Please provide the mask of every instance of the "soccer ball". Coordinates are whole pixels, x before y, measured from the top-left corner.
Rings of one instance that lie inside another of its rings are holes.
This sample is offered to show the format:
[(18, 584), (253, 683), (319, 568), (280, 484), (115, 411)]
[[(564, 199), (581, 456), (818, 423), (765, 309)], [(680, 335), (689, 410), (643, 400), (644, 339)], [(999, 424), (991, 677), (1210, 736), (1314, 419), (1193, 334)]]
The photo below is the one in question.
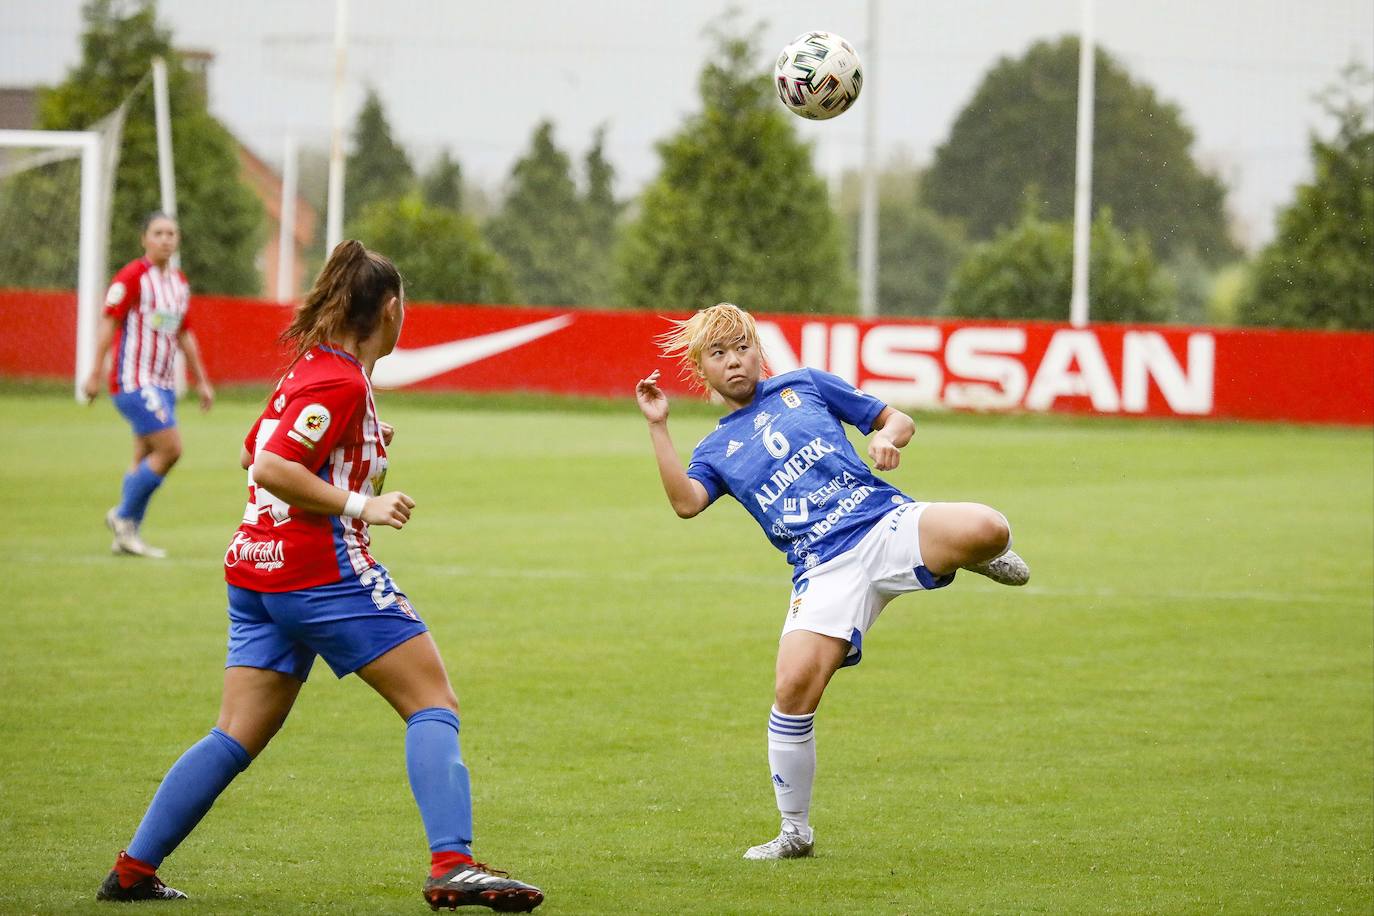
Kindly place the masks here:
[(859, 58), (853, 46), (841, 37), (828, 32), (812, 31), (798, 36), (784, 47), (775, 64), (776, 85), (780, 99), (787, 108), (799, 116), (814, 120), (830, 119), (848, 110), (857, 98), (862, 87), (863, 79)]

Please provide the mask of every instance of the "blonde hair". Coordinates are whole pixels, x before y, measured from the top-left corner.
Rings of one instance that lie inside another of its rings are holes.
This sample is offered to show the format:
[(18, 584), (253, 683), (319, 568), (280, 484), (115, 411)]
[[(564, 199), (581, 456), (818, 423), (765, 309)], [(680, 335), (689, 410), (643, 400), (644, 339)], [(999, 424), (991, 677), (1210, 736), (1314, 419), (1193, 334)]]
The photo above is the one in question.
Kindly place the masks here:
[(756, 323), (750, 314), (730, 302), (723, 302), (698, 311), (691, 318), (684, 320), (670, 320), (673, 328), (656, 338), (656, 343), (664, 357), (679, 361), (683, 367), (682, 378), (692, 378), (700, 387), (705, 388), (702, 359), (707, 347), (714, 343), (731, 343), (742, 340), (761, 350)]

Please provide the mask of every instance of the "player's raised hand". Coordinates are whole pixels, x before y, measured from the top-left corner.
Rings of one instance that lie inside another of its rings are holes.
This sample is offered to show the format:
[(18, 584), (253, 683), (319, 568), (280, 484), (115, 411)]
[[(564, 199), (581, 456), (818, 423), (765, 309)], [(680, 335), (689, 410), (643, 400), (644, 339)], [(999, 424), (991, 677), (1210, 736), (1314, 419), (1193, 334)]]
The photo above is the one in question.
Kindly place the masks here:
[(384, 446), (390, 446), (394, 436), (394, 427), (390, 424), (379, 421), (378, 424), (381, 436)]
[(415, 505), (415, 501), (401, 491), (393, 491), (366, 499), (360, 519), (369, 524), (379, 524), (401, 529), (409, 519)]
[(879, 433), (871, 439), (868, 446), (868, 453), (873, 462), (876, 469), (884, 471), (895, 469), (900, 464), (900, 450), (885, 436)]
[(636, 387), (636, 400), (639, 407), (648, 422), (653, 423), (662, 423), (667, 419), (669, 408), (667, 397), (657, 384), (660, 374), (659, 370), (655, 370), (646, 378), (640, 380)]

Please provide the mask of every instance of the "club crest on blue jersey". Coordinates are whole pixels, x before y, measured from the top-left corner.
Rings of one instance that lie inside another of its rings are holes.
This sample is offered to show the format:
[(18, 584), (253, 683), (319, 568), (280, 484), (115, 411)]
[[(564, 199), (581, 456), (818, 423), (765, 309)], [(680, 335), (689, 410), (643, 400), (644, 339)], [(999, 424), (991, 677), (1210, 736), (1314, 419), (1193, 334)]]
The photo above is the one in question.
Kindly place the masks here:
[(782, 401), (788, 408), (793, 409), (797, 408), (801, 406), (801, 402), (800, 398), (792, 388), (784, 388), (780, 393)]

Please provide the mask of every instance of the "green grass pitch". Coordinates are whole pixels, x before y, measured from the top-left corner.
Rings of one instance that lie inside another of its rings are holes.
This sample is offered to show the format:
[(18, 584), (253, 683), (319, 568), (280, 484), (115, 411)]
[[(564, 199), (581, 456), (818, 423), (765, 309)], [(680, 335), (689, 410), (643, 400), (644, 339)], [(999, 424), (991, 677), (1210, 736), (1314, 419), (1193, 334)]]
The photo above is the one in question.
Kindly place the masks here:
[[(474, 779), (478, 856), (546, 889), (546, 914), (1263, 913), (1370, 912), (1374, 902), (1374, 443), (1368, 430), (924, 416), (892, 480), (917, 498), (982, 500), (1006, 511), (1034, 574), (1028, 589), (1005, 589), (966, 573), (949, 590), (895, 601), (866, 641), (863, 665), (837, 674), (817, 717), (816, 858), (784, 863), (742, 862), (741, 852), (777, 830), (763, 741), (776, 640), (788, 596), (788, 569), (740, 507), (724, 501), (693, 522), (678, 521), (662, 496), (643, 425), (629, 397), (614, 410), (545, 410), (381, 394), (381, 414), (398, 428), (388, 483), (419, 502), (410, 527), (376, 534), (375, 551), (430, 624), (464, 702), (463, 749)], [(57, 393), (3, 393), (4, 639), (0, 643), (0, 912), (111, 912), (92, 895), (171, 762), (214, 723), (226, 631), (220, 561), (246, 496), (237, 447), (258, 406), (228, 399), (206, 417), (182, 403), (186, 456), (154, 503), (144, 533), (174, 555), (162, 563), (111, 557), (102, 521), (128, 456), (128, 430), (106, 399), (85, 410)], [(356, 677), (339, 682), (319, 663), (288, 725), (162, 869), (166, 879), (193, 897), (178, 913), (426, 913), (418, 892), (428, 852), (404, 776), (401, 722)], [(714, 421), (699, 408), (674, 417), (677, 445), (687, 451)]]

